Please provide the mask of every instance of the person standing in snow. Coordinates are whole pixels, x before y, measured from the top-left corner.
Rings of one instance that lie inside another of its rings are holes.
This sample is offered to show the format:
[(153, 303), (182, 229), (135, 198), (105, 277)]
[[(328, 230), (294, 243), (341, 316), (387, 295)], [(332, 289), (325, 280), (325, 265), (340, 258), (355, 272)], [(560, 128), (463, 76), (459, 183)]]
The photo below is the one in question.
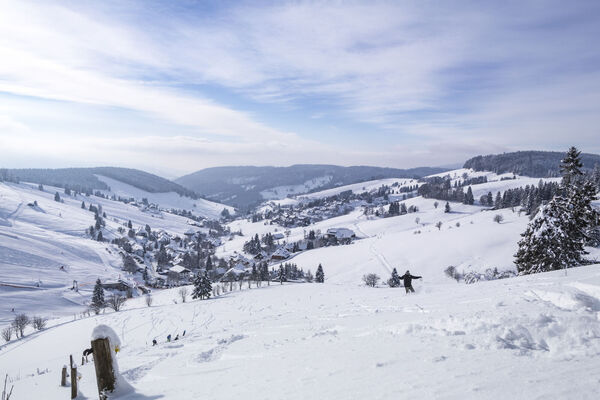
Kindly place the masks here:
[(410, 292), (415, 292), (414, 288), (412, 286), (412, 280), (415, 279), (420, 279), (423, 277), (419, 276), (415, 276), (411, 275), (409, 270), (408, 269), (404, 275), (399, 278), (403, 280), (403, 281), (405, 289), (407, 294)]
[(170, 342), (171, 340), (171, 335), (170, 333), (167, 337), (167, 342)]

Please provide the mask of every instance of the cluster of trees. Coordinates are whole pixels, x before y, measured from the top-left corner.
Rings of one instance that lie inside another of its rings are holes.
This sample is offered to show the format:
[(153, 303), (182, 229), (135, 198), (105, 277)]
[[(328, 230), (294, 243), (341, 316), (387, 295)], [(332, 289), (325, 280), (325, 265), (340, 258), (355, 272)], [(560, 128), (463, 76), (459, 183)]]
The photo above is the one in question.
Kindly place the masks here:
[[(492, 171), (499, 174), (510, 172), (511, 173), (535, 177), (553, 177), (560, 176), (561, 171), (559, 166), (565, 153), (556, 152), (536, 151), (520, 151), (515, 152), (484, 156), (478, 156), (469, 160), (464, 164), (464, 168), (471, 168), (477, 171)], [(596, 164), (600, 164), (600, 156), (591, 154), (580, 154), (580, 159), (582, 163), (582, 170), (592, 170)]]
[(0, 333), (3, 339), (8, 342), (12, 339), (13, 333), (17, 339), (20, 337), (24, 337), (24, 332), (27, 326), (31, 325), (34, 330), (40, 331), (45, 328), (47, 323), (47, 319), (39, 316), (34, 316), (32, 320), (27, 314), (21, 313), (16, 315), (11, 324), (7, 327), (3, 329)]
[(571, 147), (567, 153), (560, 166), (563, 176), (558, 192), (549, 203), (541, 208), (522, 235), (515, 258), (515, 262), (519, 274), (529, 274), (578, 266), (588, 262), (583, 258), (587, 253), (584, 247), (590, 239), (590, 232), (597, 228), (599, 223), (598, 212), (592, 208), (591, 202), (596, 199), (596, 187), (583, 173), (582, 169), (581, 154), (575, 147)]
[(115, 312), (119, 311), (126, 300), (125, 297), (117, 293), (113, 294), (106, 300), (104, 294), (104, 289), (100, 280), (101, 279), (97, 279), (93, 292), (92, 299), (90, 304), (90, 308), (94, 311), (95, 314), (99, 314), (104, 308), (108, 307), (112, 308)]
[(421, 185), (418, 189), (418, 194), (426, 198), (432, 198), (442, 200), (459, 202), (470, 205), (474, 204), (474, 196), (470, 185), (465, 193), (463, 187), (456, 184), (453, 188), (449, 177), (444, 178), (438, 177), (433, 177), (427, 179), (425, 184)]
[(544, 182), (540, 180), (538, 186), (529, 185), (528, 186), (505, 190), (504, 193), (497, 192), (495, 199), (489, 191), (487, 195), (481, 196), (480, 201), (481, 205), (498, 209), (516, 207), (521, 207), (525, 211), (527, 215), (533, 215), (541, 205), (546, 203), (552, 199), (559, 191), (559, 184), (555, 182)]
[(414, 205), (412, 205), (407, 208), (405, 204), (406, 203), (401, 203), (397, 201), (393, 202), (391, 202), (388, 209), (388, 215), (391, 216), (404, 215), (408, 213), (418, 212), (418, 207)]

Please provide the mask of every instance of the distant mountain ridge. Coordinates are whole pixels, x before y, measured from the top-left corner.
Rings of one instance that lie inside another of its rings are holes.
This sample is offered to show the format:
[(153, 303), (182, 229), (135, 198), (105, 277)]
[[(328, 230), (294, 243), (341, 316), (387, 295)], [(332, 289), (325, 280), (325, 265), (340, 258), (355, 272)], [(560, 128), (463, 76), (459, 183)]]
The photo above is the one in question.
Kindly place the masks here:
[(388, 178), (416, 178), (446, 171), (446, 168), (425, 167), (405, 169), (364, 166), (356, 166), (346, 167), (331, 165), (300, 164), (287, 167), (277, 167), (233, 166), (208, 168), (177, 178), (175, 182), (212, 200), (237, 207), (245, 208), (263, 202), (266, 197), (260, 193), (273, 192), (274, 188), (279, 188), (279, 193), (286, 190), (293, 194), (306, 193), (369, 180)]
[(98, 179), (96, 175), (102, 175), (130, 185), (148, 192), (155, 193), (174, 192), (197, 200), (198, 196), (193, 190), (187, 189), (176, 183), (161, 177), (136, 169), (113, 167), (94, 167), (92, 168), (73, 168), (51, 169), (5, 169), (3, 173), (16, 180), (60, 187), (66, 187), (84, 192), (99, 190), (108, 190), (109, 188), (106, 183)]
[[(565, 152), (535, 151), (519, 151), (507, 153), (473, 157), (465, 162), (464, 168), (470, 168), (476, 171), (491, 171), (499, 174), (504, 173), (511, 173), (533, 177), (555, 177), (560, 176), (560, 165), (561, 161), (565, 156)], [(581, 153), (581, 159), (585, 170), (590, 170), (594, 168), (596, 164), (600, 165), (600, 155), (585, 153)]]

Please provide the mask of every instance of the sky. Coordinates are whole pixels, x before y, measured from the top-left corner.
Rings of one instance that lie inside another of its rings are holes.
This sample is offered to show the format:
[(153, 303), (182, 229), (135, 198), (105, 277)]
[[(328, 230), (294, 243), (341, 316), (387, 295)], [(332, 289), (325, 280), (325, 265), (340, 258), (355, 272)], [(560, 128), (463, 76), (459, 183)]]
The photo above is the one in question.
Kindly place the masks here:
[(287, 165), (307, 163), (401, 167), (459, 165), (472, 156), (519, 150), (566, 150), (571, 144), (588, 153), (600, 153), (600, 1), (366, 1), (362, 2), (340, 1), (111, 1), (64, 0), (58, 1), (0, 0), (0, 167), (67, 167), (111, 165), (138, 168), (172, 178), (207, 167), (227, 165)]

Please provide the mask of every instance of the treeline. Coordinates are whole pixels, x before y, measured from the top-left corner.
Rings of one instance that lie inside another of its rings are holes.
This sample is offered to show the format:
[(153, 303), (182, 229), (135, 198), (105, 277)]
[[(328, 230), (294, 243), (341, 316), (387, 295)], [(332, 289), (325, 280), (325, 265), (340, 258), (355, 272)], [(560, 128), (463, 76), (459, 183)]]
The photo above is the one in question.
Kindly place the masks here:
[[(511, 173), (533, 177), (557, 177), (561, 175), (560, 166), (564, 153), (558, 152), (532, 151), (520, 151), (495, 155), (477, 156), (465, 162), (464, 168), (470, 168), (476, 171), (490, 171), (498, 174), (507, 173)], [(600, 155), (590, 154), (581, 154), (580, 159), (582, 166), (582, 172), (592, 170), (596, 164), (600, 164)]]
[(97, 167), (93, 168), (74, 168), (52, 169), (0, 169), (0, 180), (14, 182), (28, 182), (65, 188), (81, 193), (90, 194), (97, 190), (111, 190), (107, 184), (98, 179), (96, 175), (102, 175), (119, 181), (145, 191), (153, 193), (176, 192), (181, 196), (185, 196), (195, 199), (199, 198), (196, 193), (174, 182), (146, 172), (134, 169), (111, 167)]
[(431, 198), (448, 201), (453, 201), (471, 205), (474, 204), (474, 199), (471, 187), (469, 185), (465, 193), (463, 186), (457, 182), (453, 186), (449, 177), (433, 177), (426, 179), (426, 183), (419, 187), (417, 193), (425, 198)]
[(502, 194), (498, 191), (494, 199), (491, 192), (486, 195), (481, 196), (480, 201), (481, 205), (498, 209), (516, 207), (522, 207), (522, 209), (528, 215), (534, 215), (540, 206), (546, 203), (559, 193), (560, 189), (559, 184), (555, 182), (544, 182), (540, 180), (538, 186), (529, 185), (528, 186), (505, 190)]

